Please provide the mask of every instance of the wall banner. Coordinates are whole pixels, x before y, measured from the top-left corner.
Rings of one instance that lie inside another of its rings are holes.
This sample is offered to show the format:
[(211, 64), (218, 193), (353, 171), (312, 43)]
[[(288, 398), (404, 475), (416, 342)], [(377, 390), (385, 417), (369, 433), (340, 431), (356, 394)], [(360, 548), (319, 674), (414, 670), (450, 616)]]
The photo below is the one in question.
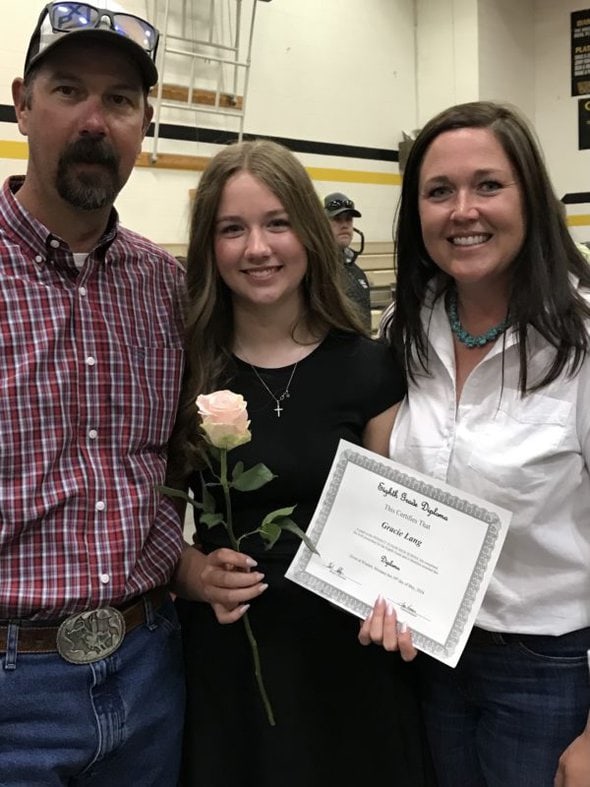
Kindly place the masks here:
[(590, 98), (583, 98), (578, 100), (578, 149), (583, 150), (590, 149)]
[(590, 94), (590, 9), (571, 12), (571, 96), (577, 96)]

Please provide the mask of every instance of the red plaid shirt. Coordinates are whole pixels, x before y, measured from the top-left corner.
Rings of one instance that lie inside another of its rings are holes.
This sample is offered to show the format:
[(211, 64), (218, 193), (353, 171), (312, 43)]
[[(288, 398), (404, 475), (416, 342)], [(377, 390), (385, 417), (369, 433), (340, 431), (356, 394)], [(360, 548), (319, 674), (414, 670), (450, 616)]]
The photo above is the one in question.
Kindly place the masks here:
[(117, 604), (168, 581), (183, 546), (181, 526), (170, 500), (154, 490), (164, 479), (167, 443), (175, 415), (183, 364), (181, 315), (184, 273), (173, 257), (141, 237), (119, 226), (115, 210), (104, 236), (78, 272), (69, 247), (22, 208), (13, 196), (23, 179), (11, 178), (0, 193), (0, 618), (54, 618), (107, 603)]

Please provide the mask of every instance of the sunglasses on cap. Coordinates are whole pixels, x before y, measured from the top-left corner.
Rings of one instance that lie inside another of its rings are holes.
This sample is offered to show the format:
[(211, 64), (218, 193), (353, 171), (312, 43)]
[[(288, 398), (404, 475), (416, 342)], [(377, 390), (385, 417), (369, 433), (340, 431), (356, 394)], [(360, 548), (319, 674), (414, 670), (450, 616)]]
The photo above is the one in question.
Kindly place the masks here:
[(145, 20), (126, 12), (112, 11), (85, 3), (71, 2), (55, 2), (47, 5), (46, 10), (54, 33), (66, 33), (88, 29), (97, 29), (101, 27), (105, 19), (109, 20), (111, 30), (116, 33), (131, 40), (145, 51), (154, 60), (159, 34), (155, 27)]
[(350, 200), (346, 200), (336, 199), (331, 201), (325, 205), (325, 209), (331, 211), (343, 208), (353, 210), (354, 208), (354, 203)]

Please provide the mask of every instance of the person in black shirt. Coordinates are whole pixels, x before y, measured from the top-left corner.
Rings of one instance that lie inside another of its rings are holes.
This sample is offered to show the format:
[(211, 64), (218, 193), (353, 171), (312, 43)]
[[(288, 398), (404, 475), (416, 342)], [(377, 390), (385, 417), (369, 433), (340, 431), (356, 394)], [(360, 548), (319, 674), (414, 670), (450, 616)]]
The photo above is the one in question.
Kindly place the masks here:
[(336, 192), (328, 195), (324, 198), (324, 209), (329, 220), (335, 240), (342, 253), (345, 277), (344, 282), (347, 295), (352, 300), (365, 327), (370, 332), (371, 326), (370, 288), (366, 273), (355, 263), (359, 254), (350, 247), (353, 238), (354, 226), (354, 218), (360, 218), (362, 214), (356, 209), (353, 201), (348, 198), (345, 194)]
[[(233, 528), (238, 538), (253, 531), (270, 511), (294, 505), (293, 519), (303, 531), (310, 524), (340, 438), (385, 455), (395, 410), (405, 391), (404, 377), (388, 346), (365, 335), (355, 310), (338, 285), (339, 257), (319, 199), (302, 164), (285, 148), (267, 140), (228, 145), (214, 157), (202, 176), (194, 200), (187, 264), (187, 368), (171, 459), (171, 476), (203, 503), (203, 479), (219, 511), (224, 509), (219, 487), (199, 459), (199, 435), (195, 397), (227, 387), (247, 401), (252, 440), (230, 451), (228, 473), (264, 461), (276, 477), (259, 489), (232, 494)], [(209, 528), (197, 513), (193, 547), (187, 547), (203, 590), (195, 602), (177, 600), (183, 633), (188, 688), (182, 787), (321, 787), (344, 784), (382, 784), (391, 787), (432, 787), (431, 773), (415, 682), (415, 666), (380, 648), (364, 648), (358, 643), (359, 620), (284, 577), (300, 543), (288, 532), (268, 552), (258, 536), (244, 540), (245, 554), (234, 550), (223, 526)], [(269, 725), (257, 687), (249, 644), (241, 616), (247, 611), (258, 645), (264, 681), (276, 719), (276, 728)]]

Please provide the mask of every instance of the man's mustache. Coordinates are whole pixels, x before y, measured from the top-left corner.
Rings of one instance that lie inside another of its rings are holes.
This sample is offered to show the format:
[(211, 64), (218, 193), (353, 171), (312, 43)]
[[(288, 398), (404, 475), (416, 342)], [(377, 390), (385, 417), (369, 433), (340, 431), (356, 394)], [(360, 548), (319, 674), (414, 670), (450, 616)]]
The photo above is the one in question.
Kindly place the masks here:
[(81, 138), (69, 145), (63, 152), (60, 158), (60, 165), (65, 166), (72, 164), (95, 164), (105, 166), (114, 172), (118, 172), (119, 160), (119, 156), (106, 140), (98, 140), (90, 138)]

